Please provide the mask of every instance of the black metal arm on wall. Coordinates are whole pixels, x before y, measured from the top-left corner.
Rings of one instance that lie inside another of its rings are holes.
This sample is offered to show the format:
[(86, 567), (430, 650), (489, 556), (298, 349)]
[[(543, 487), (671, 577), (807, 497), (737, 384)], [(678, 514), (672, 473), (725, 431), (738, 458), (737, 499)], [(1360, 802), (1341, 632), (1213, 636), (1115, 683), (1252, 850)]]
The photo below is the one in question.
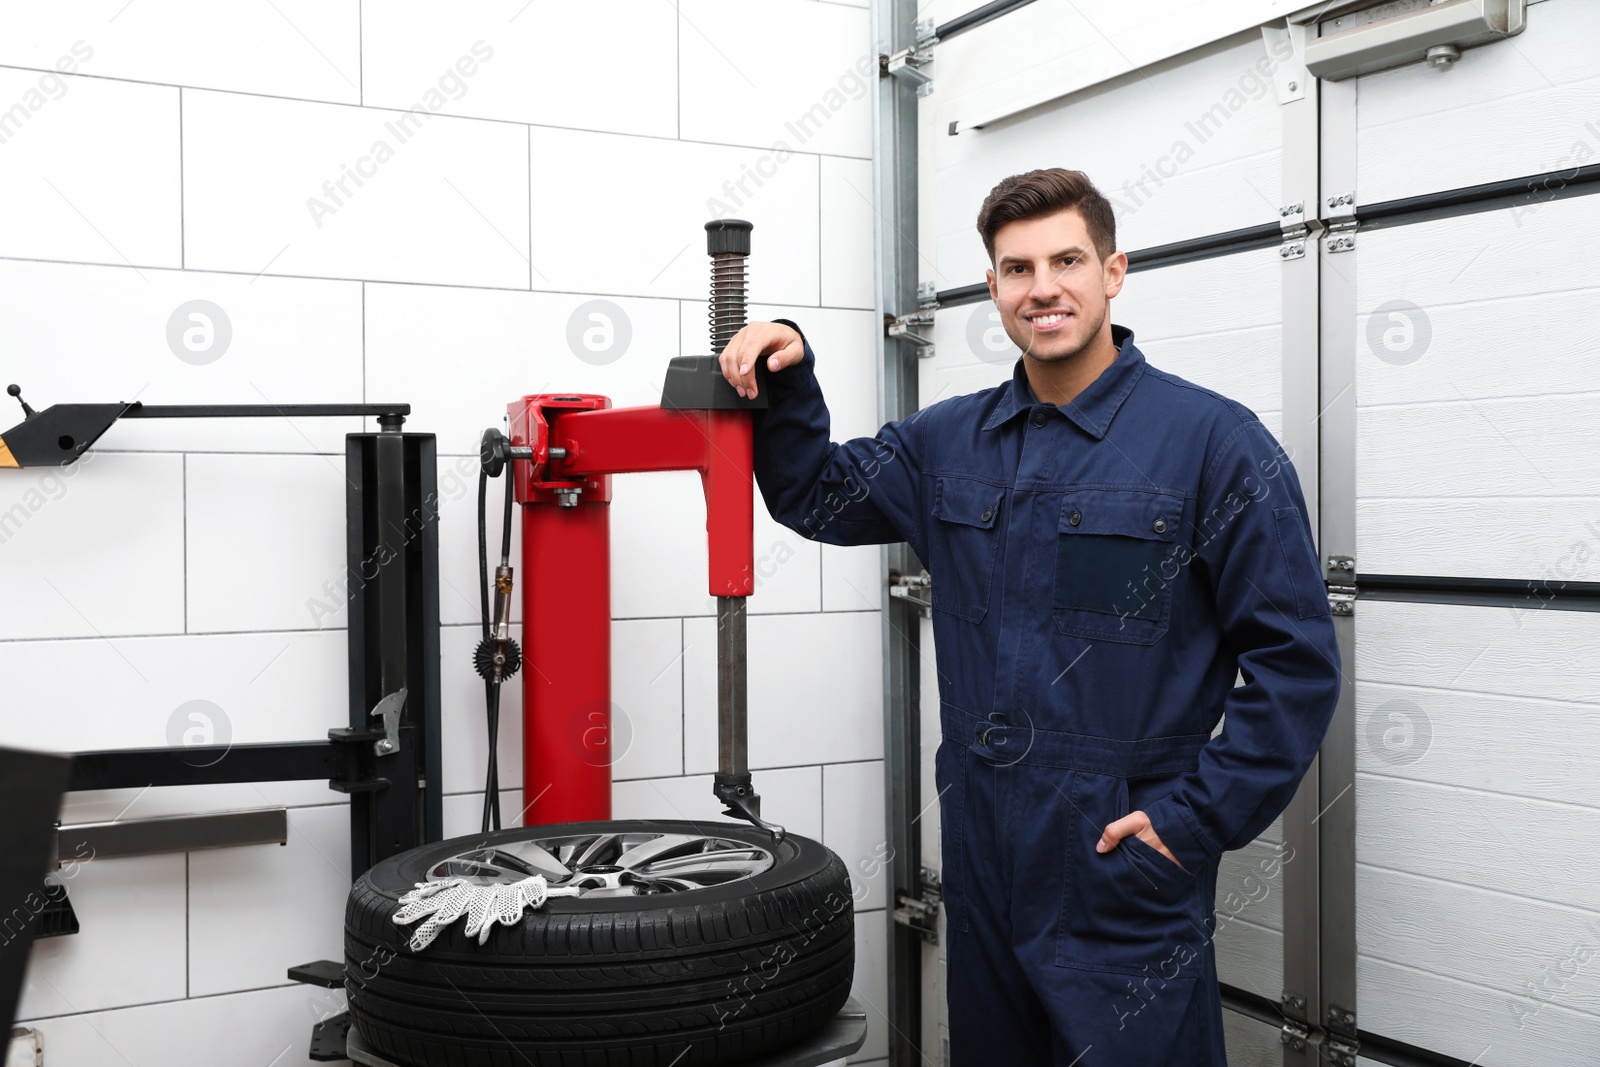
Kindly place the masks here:
[(74, 460), (119, 417), (185, 417), (317, 415), (377, 415), (383, 431), (346, 436), (349, 726), (330, 730), (328, 740), (221, 746), (104, 750), (75, 754), (70, 774), (70, 791), (270, 781), (321, 780), (350, 796), (352, 877), (383, 858), (442, 837), (437, 457), (435, 435), (399, 432), (408, 404), (355, 405), (201, 405), (159, 408), (124, 405), (60, 405), (29, 416), (5, 438), (23, 446), (11, 466), (30, 466), (29, 458), (58, 464)]

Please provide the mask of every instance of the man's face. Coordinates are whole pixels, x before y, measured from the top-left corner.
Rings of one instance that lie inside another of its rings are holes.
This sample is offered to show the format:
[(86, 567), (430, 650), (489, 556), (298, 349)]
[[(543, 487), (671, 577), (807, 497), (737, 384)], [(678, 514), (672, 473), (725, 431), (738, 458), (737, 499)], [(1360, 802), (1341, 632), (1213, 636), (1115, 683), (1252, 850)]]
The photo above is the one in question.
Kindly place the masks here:
[(1101, 331), (1107, 319), (1109, 302), (1120, 290), (1126, 270), (1126, 254), (1117, 252), (1102, 265), (1081, 214), (1074, 208), (1046, 216), (1003, 225), (994, 235), (995, 267), (987, 272), (988, 286), (997, 306), (1004, 331), (1027, 356), (1046, 362), (1064, 361), (1084, 350)]

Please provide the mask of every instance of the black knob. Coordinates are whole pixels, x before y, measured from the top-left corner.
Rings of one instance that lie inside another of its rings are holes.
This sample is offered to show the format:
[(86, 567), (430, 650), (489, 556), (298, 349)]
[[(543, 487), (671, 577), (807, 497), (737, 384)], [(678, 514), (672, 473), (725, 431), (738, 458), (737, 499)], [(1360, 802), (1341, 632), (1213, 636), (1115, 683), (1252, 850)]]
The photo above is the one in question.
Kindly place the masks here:
[(31, 417), (36, 413), (21, 396), (21, 390), (19, 385), (12, 383), (7, 388), (7, 393), (17, 399), (23, 410), (26, 417)]
[(749, 256), (751, 249), (751, 231), (753, 227), (749, 221), (734, 219), (721, 219), (708, 222), (704, 225), (707, 232), (707, 253), (712, 256), (721, 253), (730, 253)]

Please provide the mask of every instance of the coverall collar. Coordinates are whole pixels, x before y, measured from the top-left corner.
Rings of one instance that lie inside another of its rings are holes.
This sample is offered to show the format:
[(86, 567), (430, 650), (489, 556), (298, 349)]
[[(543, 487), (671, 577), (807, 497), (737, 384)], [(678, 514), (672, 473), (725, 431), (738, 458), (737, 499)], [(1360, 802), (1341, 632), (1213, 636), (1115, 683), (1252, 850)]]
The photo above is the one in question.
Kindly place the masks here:
[[(1119, 352), (1114, 362), (1073, 400), (1056, 408), (1096, 440), (1103, 438), (1113, 418), (1144, 372), (1146, 359), (1133, 343), (1133, 330), (1113, 323), (1110, 332)], [(1033, 395), (1026, 374), (1023, 358), (1019, 357), (1014, 367), (1013, 377), (1009, 387), (1002, 389), (995, 409), (983, 426), (983, 430), (991, 430), (1038, 402)]]

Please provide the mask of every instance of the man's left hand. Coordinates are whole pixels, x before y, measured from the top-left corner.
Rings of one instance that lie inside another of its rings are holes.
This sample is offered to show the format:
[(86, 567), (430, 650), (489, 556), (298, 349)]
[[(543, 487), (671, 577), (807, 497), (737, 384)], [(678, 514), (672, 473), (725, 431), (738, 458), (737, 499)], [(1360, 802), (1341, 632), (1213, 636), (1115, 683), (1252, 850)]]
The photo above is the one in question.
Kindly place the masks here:
[(1150, 820), (1143, 811), (1139, 810), (1121, 818), (1106, 826), (1096, 847), (1097, 852), (1104, 853), (1116, 847), (1124, 837), (1131, 835), (1136, 836), (1183, 869), (1181, 862), (1167, 849), (1151, 826)]

